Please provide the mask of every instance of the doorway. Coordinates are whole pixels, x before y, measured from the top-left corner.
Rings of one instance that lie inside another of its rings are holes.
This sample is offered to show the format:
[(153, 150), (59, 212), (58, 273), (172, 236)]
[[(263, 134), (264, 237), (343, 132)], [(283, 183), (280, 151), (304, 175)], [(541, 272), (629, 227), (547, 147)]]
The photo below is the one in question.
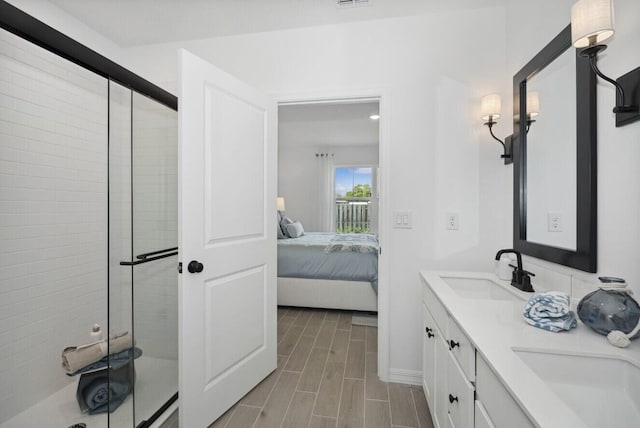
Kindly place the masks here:
[[(386, 172), (389, 159), (385, 120), (385, 98), (381, 92), (373, 94), (342, 94), (328, 98), (314, 96), (279, 100), (278, 109), (279, 118), (278, 159), (278, 195), (285, 198), (287, 214), (302, 220), (305, 230), (331, 232), (340, 231), (338, 205), (351, 203), (353, 210), (355, 223), (341, 231), (354, 232), (359, 231), (377, 233), (381, 249), (385, 241), (388, 197), (386, 193), (388, 186)], [(381, 380), (388, 380), (388, 297), (386, 256), (381, 250), (378, 261), (378, 290), (377, 297), (378, 321), (378, 375)], [(335, 173), (339, 168), (362, 169), (370, 168), (370, 183), (352, 181), (350, 189), (342, 189)], [(358, 201), (354, 191), (359, 184), (369, 184), (371, 194)], [(365, 221), (362, 221), (363, 203), (366, 207)], [(340, 189), (345, 191), (338, 195)]]

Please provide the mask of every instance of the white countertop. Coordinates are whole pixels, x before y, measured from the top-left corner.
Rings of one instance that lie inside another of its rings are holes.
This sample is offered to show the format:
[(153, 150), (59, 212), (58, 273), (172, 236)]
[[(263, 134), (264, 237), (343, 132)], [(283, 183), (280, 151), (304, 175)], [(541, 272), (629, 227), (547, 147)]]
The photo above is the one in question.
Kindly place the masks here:
[[(526, 301), (471, 300), (460, 297), (441, 277), (473, 278), (487, 278), (511, 288), (509, 281), (502, 281), (491, 273), (420, 271), (421, 275), (479, 352), (489, 364), (512, 395), (535, 425), (545, 428), (585, 427), (584, 423), (518, 356), (512, 348), (530, 349), (571, 354), (584, 354), (592, 356), (620, 358), (640, 367), (640, 339), (633, 340), (628, 348), (621, 349), (610, 345), (605, 336), (598, 334), (578, 320), (578, 327), (568, 332), (554, 333), (531, 326), (524, 321), (522, 314)], [(572, 301), (571, 309), (575, 311), (576, 301)], [(533, 294), (523, 293), (528, 297)]]

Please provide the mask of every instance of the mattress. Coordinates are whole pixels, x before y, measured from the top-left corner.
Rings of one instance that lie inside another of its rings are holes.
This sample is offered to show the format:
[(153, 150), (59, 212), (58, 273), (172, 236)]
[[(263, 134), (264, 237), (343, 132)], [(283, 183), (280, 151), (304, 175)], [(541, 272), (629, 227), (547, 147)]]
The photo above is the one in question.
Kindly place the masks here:
[(298, 238), (282, 239), (278, 240), (278, 277), (359, 281), (370, 282), (377, 294), (378, 264), (378, 252), (337, 251), (333, 252), (325, 251), (336, 233), (307, 232), (302, 236)]

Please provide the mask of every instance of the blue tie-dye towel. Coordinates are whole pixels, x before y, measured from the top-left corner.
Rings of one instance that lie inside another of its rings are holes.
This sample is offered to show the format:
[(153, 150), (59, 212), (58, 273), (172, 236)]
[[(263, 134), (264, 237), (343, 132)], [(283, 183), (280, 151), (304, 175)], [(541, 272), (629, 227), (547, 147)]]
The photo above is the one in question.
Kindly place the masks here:
[(555, 291), (536, 293), (528, 302), (525, 307), (523, 315), (526, 322), (533, 326), (553, 332), (567, 331), (578, 326), (574, 312), (569, 310), (570, 296), (566, 293)]

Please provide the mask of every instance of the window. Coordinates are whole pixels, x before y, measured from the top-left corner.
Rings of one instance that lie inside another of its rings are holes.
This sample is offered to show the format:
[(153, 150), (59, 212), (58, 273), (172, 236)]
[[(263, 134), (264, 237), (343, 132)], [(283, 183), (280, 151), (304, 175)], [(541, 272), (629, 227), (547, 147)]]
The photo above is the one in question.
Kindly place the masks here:
[(374, 171), (374, 167), (336, 167), (334, 180), (335, 186), (335, 230), (339, 233), (363, 233), (371, 231), (372, 211), (373, 177)]

